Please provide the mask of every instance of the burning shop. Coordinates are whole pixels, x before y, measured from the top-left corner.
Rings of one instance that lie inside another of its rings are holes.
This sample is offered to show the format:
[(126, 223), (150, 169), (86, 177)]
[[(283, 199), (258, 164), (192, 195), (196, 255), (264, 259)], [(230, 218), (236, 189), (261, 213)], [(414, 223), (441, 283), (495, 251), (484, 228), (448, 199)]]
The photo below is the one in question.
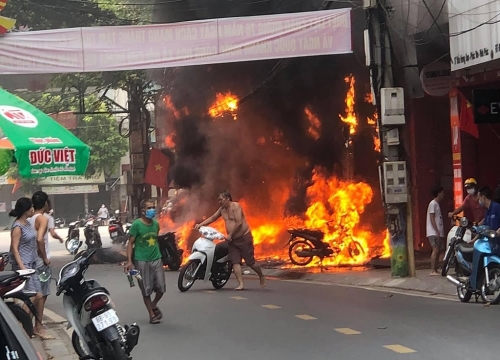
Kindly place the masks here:
[[(293, 228), (319, 229), (325, 234), (325, 241), (342, 246), (354, 240), (362, 250), (353, 253), (346, 250), (324, 259), (323, 265), (363, 265), (375, 257), (390, 256), (389, 240), (384, 221), (377, 170), (380, 148), (375, 108), (372, 104), (367, 71), (361, 65), (355, 66), (346, 58), (325, 56), (297, 59), (287, 62), (266, 61), (180, 68), (171, 72), (165, 82), (165, 92), (156, 107), (157, 142), (173, 153), (174, 162), (170, 176), (177, 188), (186, 189), (173, 216), (166, 215), (160, 219), (163, 231), (177, 231), (180, 248), (189, 250), (196, 235), (192, 230), (194, 224), (211, 215), (217, 208), (217, 193), (227, 188), (241, 205), (252, 230), (256, 246), (256, 256), (260, 259), (289, 261), (286, 246), (289, 235), (286, 229)], [(223, 229), (223, 223), (215, 223), (216, 228)]]

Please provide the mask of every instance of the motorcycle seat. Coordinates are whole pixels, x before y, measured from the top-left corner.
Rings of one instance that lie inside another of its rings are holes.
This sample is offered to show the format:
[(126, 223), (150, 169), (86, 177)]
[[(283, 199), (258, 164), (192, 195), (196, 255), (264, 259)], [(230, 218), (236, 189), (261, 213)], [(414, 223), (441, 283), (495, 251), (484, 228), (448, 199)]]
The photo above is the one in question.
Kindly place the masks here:
[(0, 273), (0, 283), (14, 279), (20, 276), (19, 275), (17, 272), (13, 271), (3, 271), (1, 272)]
[(216, 244), (214, 256), (216, 261), (222, 258), (227, 255), (228, 255), (229, 251), (229, 249), (228, 242), (224, 241), (225, 242), (220, 242), (217, 244)]
[(290, 232), (291, 233), (294, 235), (299, 236), (306, 235), (314, 237), (320, 240), (324, 237), (324, 233), (320, 230), (302, 229), (291, 229)]

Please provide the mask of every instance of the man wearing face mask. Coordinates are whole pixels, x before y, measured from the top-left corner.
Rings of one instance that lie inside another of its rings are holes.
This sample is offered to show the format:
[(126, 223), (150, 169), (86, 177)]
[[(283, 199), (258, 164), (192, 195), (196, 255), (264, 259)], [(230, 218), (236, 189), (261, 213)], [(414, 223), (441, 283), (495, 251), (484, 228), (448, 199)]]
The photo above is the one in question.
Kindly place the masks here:
[[(158, 324), (163, 316), (157, 305), (166, 290), (165, 275), (161, 259), (161, 255), (158, 243), (159, 223), (155, 220), (156, 212), (155, 203), (151, 200), (142, 200), (140, 204), (141, 213), (141, 217), (133, 222), (129, 231), (130, 236), (127, 249), (127, 255), (128, 261), (125, 267), (125, 273), (135, 268), (140, 272), (142, 279), (137, 280), (142, 293), (144, 303), (147, 309), (150, 320), (150, 324)], [(153, 292), (156, 292), (154, 300), (150, 300)]]
[(486, 211), (484, 207), (480, 205), (479, 201), (478, 188), (477, 181), (473, 178), (469, 178), (464, 182), (464, 186), (467, 193), (462, 205), (458, 208), (452, 212), (448, 213), (449, 218), (451, 218), (459, 213), (464, 212), (464, 216), (471, 222), (478, 224), (480, 224), (484, 218)]

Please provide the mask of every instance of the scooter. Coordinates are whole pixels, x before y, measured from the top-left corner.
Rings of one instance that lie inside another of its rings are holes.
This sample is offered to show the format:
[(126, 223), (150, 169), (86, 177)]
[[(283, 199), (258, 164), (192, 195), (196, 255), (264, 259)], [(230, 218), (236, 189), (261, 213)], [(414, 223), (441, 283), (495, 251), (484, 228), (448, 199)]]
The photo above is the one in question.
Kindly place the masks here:
[(447, 245), (446, 250), (443, 262), (442, 272), (442, 276), (446, 276), (450, 269), (456, 267), (456, 246), (461, 243), (470, 243), (472, 240), (472, 235), (471, 231), (466, 227), (469, 225), (468, 220), (466, 217), (459, 218), (461, 217), (454, 216), (452, 221), (458, 221), (460, 225), (456, 225), (448, 232)]
[(98, 229), (98, 225), (97, 221), (99, 221), (95, 218), (91, 218), (86, 222), (84, 230), (85, 242), (87, 246), (88, 249), (95, 248), (101, 248), (102, 246), (102, 242)]
[(175, 232), (168, 232), (158, 236), (158, 241), (161, 254), (162, 258), (162, 262), (164, 266), (168, 266), (171, 271), (178, 271), (182, 263), (182, 259), (183, 249), (178, 249), (175, 236)]
[(79, 221), (74, 221), (69, 224), (68, 233), (68, 234), (67, 238), (65, 242), (65, 246), (67, 250), (71, 255), (75, 255), (83, 244), (84, 243), (80, 240)]
[(55, 226), (59, 228), (63, 228), (65, 225), (65, 220), (62, 218), (56, 218), (54, 221)]
[(193, 244), (192, 250), (187, 262), (180, 271), (178, 281), (178, 287), (181, 292), (186, 292), (191, 288), (196, 280), (210, 281), (215, 289), (220, 289), (224, 287), (228, 281), (232, 272), (232, 265), (229, 259), (229, 254), (228, 243), (225, 241), (214, 245), (214, 240), (222, 240), (225, 238), (223, 234), (210, 227), (200, 227), (199, 231), (201, 235)]
[(57, 296), (64, 292), (63, 301), (64, 307), (68, 321), (68, 329), (73, 326), (72, 342), (74, 349), (80, 358), (93, 359), (100, 359), (129, 360), (131, 351), (137, 345), (140, 333), (140, 329), (137, 324), (121, 326), (108, 290), (94, 280), (85, 280), (84, 275), (89, 266), (91, 257), (95, 254), (96, 249), (83, 251), (79, 258), (63, 266), (60, 271), (57, 286)]
[(120, 212), (117, 209), (115, 212), (116, 216), (111, 217), (109, 220), (108, 230), (113, 244), (121, 244), (124, 248), (126, 245), (129, 237), (127, 232), (130, 230), (131, 224), (127, 223), (124, 231), (123, 225), (119, 217)]
[[(456, 257), (458, 265), (457, 272), (458, 277), (446, 276), (449, 281), (457, 286), (457, 294), (461, 302), (469, 302), (473, 294), (477, 302), (480, 296), (484, 302), (497, 305), (500, 301), (500, 238), (498, 238), (496, 232), (485, 226), (473, 226), (472, 231), (480, 236), (474, 244), (460, 243), (456, 246)], [(475, 253), (480, 262), (474, 266), (473, 262), (473, 256)]]
[(6, 271), (0, 272), (0, 296), (23, 327), (27, 334), (32, 337), (34, 333), (32, 318), (23, 308), (14, 302), (15, 299), (22, 300), (36, 319), (37, 316), (36, 308), (29, 298), (36, 296), (36, 293), (23, 292), (27, 280), (37, 271), (33, 269), (26, 269), (28, 270)]

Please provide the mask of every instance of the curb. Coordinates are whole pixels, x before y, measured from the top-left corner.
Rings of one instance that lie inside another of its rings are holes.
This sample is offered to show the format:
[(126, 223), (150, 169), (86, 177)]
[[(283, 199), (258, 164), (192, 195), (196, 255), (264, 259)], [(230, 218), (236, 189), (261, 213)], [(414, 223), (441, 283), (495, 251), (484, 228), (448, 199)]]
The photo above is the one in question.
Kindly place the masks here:
[(44, 323), (48, 326), (48, 330), (55, 339), (56, 340), (42, 340), (43, 345), (48, 359), (53, 360), (63, 359), (68, 360), (77, 360), (79, 359), (74, 350), (71, 343), (72, 330), (66, 329), (67, 320), (49, 309), (45, 308), (44, 311)]
[(263, 269), (264, 274), (268, 277), (275, 278), (283, 281), (287, 281), (303, 283), (311, 283), (325, 285), (335, 285), (349, 287), (354, 287), (372, 290), (399, 292), (418, 294), (435, 297), (437, 296), (448, 299), (456, 299), (456, 287), (444, 280), (434, 283), (427, 282), (417, 277), (401, 278), (369, 277), (365, 277), (361, 278), (351, 274), (345, 274), (341, 273), (333, 274), (323, 274), (311, 273), (278, 269)]

